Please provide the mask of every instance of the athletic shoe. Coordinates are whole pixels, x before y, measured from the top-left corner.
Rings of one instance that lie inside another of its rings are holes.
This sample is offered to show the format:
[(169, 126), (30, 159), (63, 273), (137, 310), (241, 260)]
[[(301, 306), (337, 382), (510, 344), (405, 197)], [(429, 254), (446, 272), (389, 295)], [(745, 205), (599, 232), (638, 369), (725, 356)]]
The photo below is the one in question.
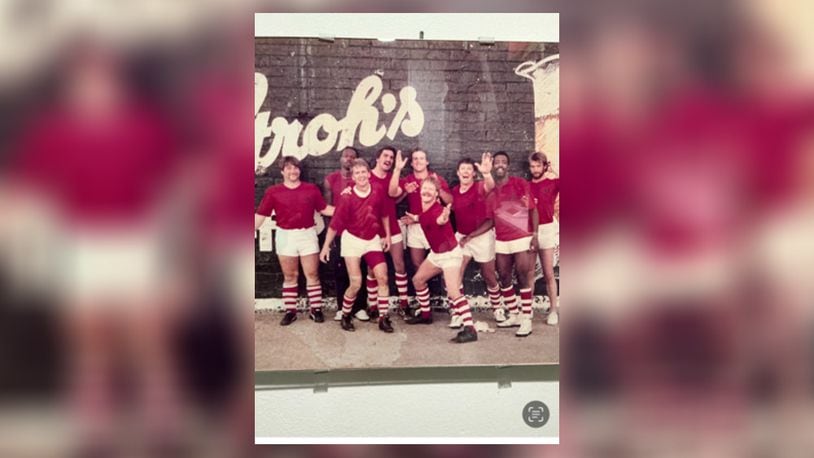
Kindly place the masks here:
[(343, 330), (352, 332), (355, 331), (355, 327), (352, 323), (352, 319), (350, 315), (344, 316), (344, 314), (342, 318), (340, 321), (341, 326)]
[(297, 313), (293, 311), (287, 311), (280, 323), (281, 326), (287, 326), (297, 320)]
[(456, 314), (452, 315), (450, 323), (448, 325), (449, 328), (457, 329), (462, 327), (463, 325), (463, 317), (460, 315)]
[(506, 316), (505, 310), (503, 308), (499, 308), (494, 311), (494, 317), (496, 322), (499, 323), (503, 322), (507, 319)]
[(525, 337), (532, 333), (532, 322), (530, 318), (526, 318), (521, 321), (520, 326), (518, 330), (515, 335), (519, 337)]
[(559, 321), (559, 312), (557, 311), (555, 312), (551, 312), (548, 316), (546, 322), (549, 325), (553, 326), (557, 326)]
[(354, 317), (359, 320), (362, 321), (369, 321), (370, 317), (364, 309), (360, 309), (355, 313)]
[(320, 323), (324, 322), (324, 315), (321, 309), (314, 309), (316, 310), (312, 310), (309, 314), (309, 318), (313, 320), (316, 323)]
[(371, 309), (370, 313), (368, 314), (369, 316), (369, 320), (376, 320), (380, 317), (380, 313), (377, 307), (376, 309)]
[(502, 322), (497, 323), (497, 327), (502, 328), (506, 328), (511, 327), (520, 326), (521, 322), (518, 313), (510, 313), (508, 318)]
[(342, 317), (343, 319), (343, 314), (341, 308), (336, 312), (334, 319), (334, 321), (341, 321)]
[(378, 323), (378, 326), (380, 330), (385, 332), (386, 333), (390, 333), (394, 332), (391, 322), (389, 318), (390, 317), (384, 316), (386, 317), (381, 318)]
[(471, 326), (466, 326), (453, 338), (450, 341), (454, 343), (464, 343), (476, 341), (478, 340), (477, 331)]
[(428, 318), (424, 318), (420, 313), (418, 316), (411, 317), (406, 319), (405, 322), (406, 323), (411, 325), (416, 324), (432, 324), (433, 322), (432, 315)]

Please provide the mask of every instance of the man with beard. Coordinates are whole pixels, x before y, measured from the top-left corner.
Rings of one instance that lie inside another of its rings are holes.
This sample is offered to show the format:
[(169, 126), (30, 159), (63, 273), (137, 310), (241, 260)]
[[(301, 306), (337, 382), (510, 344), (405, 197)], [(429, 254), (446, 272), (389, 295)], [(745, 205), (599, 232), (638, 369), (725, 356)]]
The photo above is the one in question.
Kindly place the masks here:
[(553, 326), (558, 324), (558, 290), (553, 268), (554, 250), (558, 240), (559, 225), (555, 215), (555, 205), (559, 195), (560, 187), (558, 174), (552, 170), (551, 164), (543, 153), (535, 152), (529, 156), (529, 169), (531, 174), (530, 191), (535, 200), (539, 218), (539, 225), (537, 233), (539, 258), (543, 269), (543, 274), (546, 281), (546, 291), (551, 303), (551, 307), (546, 323)]
[[(534, 269), (534, 257), (538, 250), (538, 241), (536, 235), (538, 228), (538, 215), (528, 182), (521, 178), (509, 176), (508, 169), (510, 161), (507, 152), (499, 151), (493, 155), (493, 166), (495, 177), (495, 188), (487, 199), (487, 213), (494, 222), (496, 241), (496, 266), (499, 276), (504, 303), (509, 309), (509, 317), (496, 326), (502, 328), (520, 326), (515, 336), (524, 337), (532, 332), (531, 316), (532, 312), (532, 284)], [(512, 278), (513, 268), (516, 272), (520, 290), (522, 317), (518, 310)]]

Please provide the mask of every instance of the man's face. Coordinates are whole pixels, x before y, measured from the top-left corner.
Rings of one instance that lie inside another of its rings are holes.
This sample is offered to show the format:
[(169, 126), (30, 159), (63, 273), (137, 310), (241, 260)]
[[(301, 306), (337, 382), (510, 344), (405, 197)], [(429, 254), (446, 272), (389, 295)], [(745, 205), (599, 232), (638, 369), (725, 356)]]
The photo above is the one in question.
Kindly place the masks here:
[(351, 166), (353, 160), (357, 158), (356, 153), (351, 149), (347, 148), (343, 150), (340, 161), (342, 169), (346, 170), (350, 170)]
[(438, 195), (438, 191), (434, 183), (425, 180), (423, 181), (420, 189), (420, 193), (422, 202), (428, 203), (432, 202), (437, 199)]
[(285, 180), (294, 182), (299, 180), (301, 171), (299, 167), (295, 165), (291, 164), (286, 164), (282, 171), (282, 174)]
[(493, 168), (495, 172), (496, 177), (501, 178), (501, 179), (506, 177), (508, 173), (509, 162), (507, 157), (501, 154), (493, 158)]
[(422, 172), (426, 170), (428, 165), (428, 162), (426, 154), (424, 151), (419, 150), (412, 153), (412, 160), (411, 164), (414, 171), (417, 172)]
[(545, 167), (543, 162), (537, 161), (531, 161), (529, 164), (529, 170), (533, 179), (538, 179), (542, 177), (545, 171)]
[(358, 186), (363, 187), (369, 183), (369, 178), (370, 174), (369, 170), (365, 167), (361, 166), (357, 166), (352, 168), (352, 176), (354, 183)]
[(381, 169), (385, 171), (389, 171), (392, 169), (394, 158), (394, 152), (390, 150), (384, 150), (377, 159), (377, 166)]
[(473, 165), (467, 163), (463, 163), (458, 167), (457, 174), (459, 179), (462, 184), (469, 184), (474, 180), (475, 172)]

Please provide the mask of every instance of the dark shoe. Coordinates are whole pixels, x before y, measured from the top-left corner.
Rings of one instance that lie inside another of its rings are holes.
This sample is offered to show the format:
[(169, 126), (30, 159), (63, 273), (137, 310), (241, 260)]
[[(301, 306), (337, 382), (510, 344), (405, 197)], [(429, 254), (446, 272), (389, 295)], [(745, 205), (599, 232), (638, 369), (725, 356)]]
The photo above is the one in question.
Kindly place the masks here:
[(451, 339), (451, 342), (456, 343), (464, 343), (476, 341), (478, 340), (477, 331), (471, 326), (466, 326), (463, 330), (458, 333), (455, 337)]
[(352, 323), (352, 319), (350, 315), (343, 315), (342, 319), (340, 321), (341, 326), (343, 330), (353, 332), (355, 331), (355, 327)]
[(405, 321), (406, 323), (411, 325), (416, 324), (432, 324), (433, 322), (432, 316), (426, 318), (421, 314), (419, 314), (419, 315), (407, 318)]
[(379, 320), (379, 329), (387, 333), (391, 333), (394, 332), (391, 322), (389, 318), (390, 317), (383, 317), (383, 318)]
[(291, 324), (293, 322), (297, 320), (297, 316), (296, 312), (291, 311), (287, 311), (280, 323), (281, 326), (287, 326)]
[(379, 318), (380, 314), (379, 310), (377, 309), (371, 309), (368, 313), (370, 320), (376, 320)]
[(316, 310), (312, 310), (308, 317), (313, 320), (316, 323), (320, 323), (324, 322), (324, 317), (323, 313), (321, 309), (314, 309)]

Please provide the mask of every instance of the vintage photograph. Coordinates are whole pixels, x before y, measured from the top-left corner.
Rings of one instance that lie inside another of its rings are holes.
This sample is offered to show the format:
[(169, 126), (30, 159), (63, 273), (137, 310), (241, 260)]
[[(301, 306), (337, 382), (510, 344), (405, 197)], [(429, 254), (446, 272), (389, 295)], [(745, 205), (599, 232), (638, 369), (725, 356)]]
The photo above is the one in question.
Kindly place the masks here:
[(414, 39), (255, 36), (255, 371), (276, 371), (476, 365), (559, 364), (559, 51), (557, 42), (437, 39), (420, 32)]

